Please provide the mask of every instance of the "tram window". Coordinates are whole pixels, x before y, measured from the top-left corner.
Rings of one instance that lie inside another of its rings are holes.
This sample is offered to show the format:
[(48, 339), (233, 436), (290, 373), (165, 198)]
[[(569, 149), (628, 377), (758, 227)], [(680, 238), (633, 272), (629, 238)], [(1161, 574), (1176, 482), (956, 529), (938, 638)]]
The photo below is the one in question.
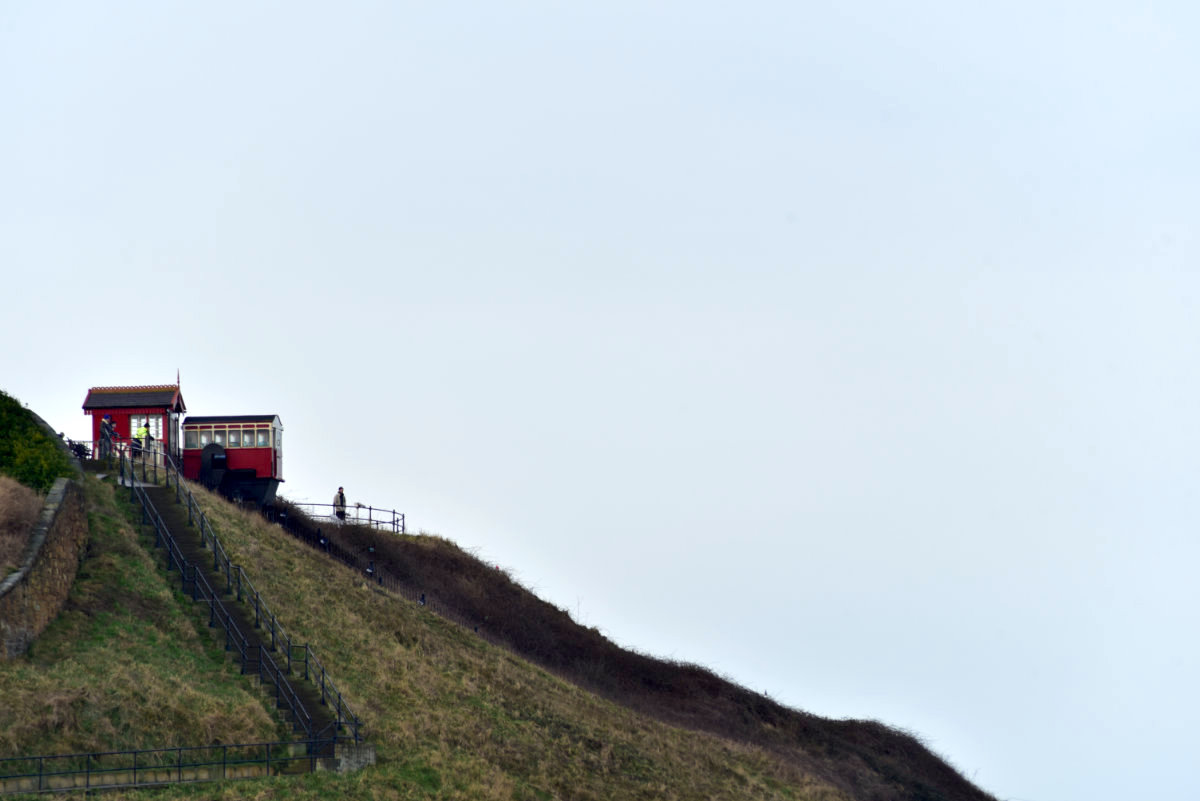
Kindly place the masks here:
[(185, 430), (184, 435), (184, 447), (188, 449), (195, 449), (199, 447), (198, 444), (199, 439), (197, 430)]
[(202, 448), (212, 443), (212, 430), (201, 430), (199, 433), (199, 443), (201, 448)]
[(228, 447), (233, 448), (241, 447), (241, 433), (240, 429), (229, 429), (228, 434)]
[(223, 447), (226, 445), (226, 433), (225, 429), (215, 429), (213, 433), (215, 443)]
[(270, 433), (269, 429), (260, 429), (256, 431), (256, 447), (270, 447)]

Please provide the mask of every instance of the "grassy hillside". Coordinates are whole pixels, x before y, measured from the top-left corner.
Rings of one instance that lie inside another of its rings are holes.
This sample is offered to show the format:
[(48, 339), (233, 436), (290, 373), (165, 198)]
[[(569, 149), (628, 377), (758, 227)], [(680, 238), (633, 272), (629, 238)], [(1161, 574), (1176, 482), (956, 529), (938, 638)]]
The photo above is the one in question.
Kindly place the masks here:
[[(108, 794), (106, 798), (573, 799), (986, 799), (916, 741), (873, 723), (827, 721), (781, 707), (694, 666), (666, 663), (622, 651), (444, 539), (345, 531), (348, 544), (379, 536), (378, 556), (467, 617), (479, 614), (490, 638), (509, 643), (504, 649), (414, 603), (387, 593), (255, 515), (196, 491), (233, 559), (245, 566), (291, 636), (314, 647), (378, 747), (379, 765), (352, 776), (318, 775)], [(0, 666), (0, 755), (272, 740), (285, 734), (267, 712), (255, 687), (230, 667), (192, 603), (170, 588), (131, 526), (132, 514), (110, 483), (88, 479), (93, 541), (67, 610), (35, 644), (28, 658)]]
[(225, 742), (247, 742), (281, 739), (285, 733), (249, 683), (228, 668), (223, 651), (214, 646), (204, 626), (198, 626), (188, 602), (168, 587), (164, 574), (141, 545), (124, 511), (114, 502), (112, 486), (90, 478), (85, 481), (91, 537), (80, 571), (64, 610), (21, 659), (0, 662), (0, 757)]
[(377, 771), (389, 786), (426, 782), (425, 789), (439, 788), (437, 797), (516, 799), (841, 798), (846, 796), (765, 750), (666, 725), (583, 690), (415, 604), (380, 591), (358, 573), (326, 559), (252, 513), (239, 510), (212, 496), (201, 499), (235, 561), (263, 567), (255, 581), (293, 636), (312, 644), (367, 727), (385, 763)]
[[(324, 524), (323, 533), (344, 552), (363, 555), (370, 547), (376, 566), (474, 630), (549, 671), (636, 712), (664, 722), (762, 748), (807, 775), (815, 776), (859, 799), (990, 799), (911, 735), (872, 721), (831, 720), (794, 710), (730, 682), (700, 666), (663, 660), (620, 648), (593, 629), (577, 625), (565, 611), (543, 601), (499, 571), (441, 537), (399, 536), (360, 527), (333, 528)], [(299, 509), (288, 506), (288, 528), (300, 534), (317, 524), (307, 520)]]
[[(589, 799), (622, 798), (843, 799), (848, 797), (766, 751), (661, 724), (577, 688), (411, 603), (379, 592), (353, 571), (333, 564), (259, 518), (209, 496), (203, 501), (234, 558), (252, 569), (257, 584), (292, 635), (312, 644), (366, 725), (381, 764), (360, 774), (307, 776), (107, 794), (109, 799), (135, 798)], [(267, 712), (255, 687), (228, 664), (194, 607), (168, 585), (130, 525), (130, 514), (110, 482), (87, 480), (94, 538), (67, 609), (23, 659), (0, 664), (0, 756), (277, 739), (283, 732)]]

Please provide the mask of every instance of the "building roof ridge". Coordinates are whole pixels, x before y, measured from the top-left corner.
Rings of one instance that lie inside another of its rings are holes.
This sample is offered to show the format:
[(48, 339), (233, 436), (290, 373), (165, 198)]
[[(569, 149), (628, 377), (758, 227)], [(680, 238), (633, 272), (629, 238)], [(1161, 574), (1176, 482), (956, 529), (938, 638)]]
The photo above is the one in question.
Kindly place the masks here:
[(90, 387), (89, 392), (101, 392), (120, 391), (124, 392), (133, 391), (159, 391), (178, 390), (181, 386), (177, 384), (166, 384), (164, 385), (144, 385), (122, 386)]

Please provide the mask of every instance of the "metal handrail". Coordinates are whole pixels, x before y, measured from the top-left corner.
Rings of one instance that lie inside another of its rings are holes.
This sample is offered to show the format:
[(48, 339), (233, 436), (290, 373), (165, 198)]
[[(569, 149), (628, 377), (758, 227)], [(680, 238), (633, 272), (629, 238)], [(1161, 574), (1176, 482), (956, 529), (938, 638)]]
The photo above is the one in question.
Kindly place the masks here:
[[(178, 495), (181, 491), (186, 492), (190, 510), (194, 506), (200, 513), (202, 544), (208, 544), (214, 551), (214, 569), (220, 570), (223, 566), (228, 585), (227, 591), (233, 591), (233, 577), (237, 578), (236, 591), (238, 600), (254, 604), (257, 625), (265, 625), (271, 637), (272, 651), (282, 647), (287, 661), (287, 673), (293, 672), (292, 654), (295, 644), (241, 566), (232, 563), (204, 514), (200, 511), (190, 490), (183, 487), (180, 472), (177, 465), (168, 456), (167, 461), (168, 475), (174, 477)], [(341, 693), (321, 666), (322, 686), (322, 702), (334, 704), (338, 726), (345, 726), (350, 729), (355, 742), (360, 741), (362, 723), (352, 712)], [(302, 647), (317, 662), (315, 654), (307, 644)], [(305, 679), (314, 681), (305, 670)]]
[(247, 672), (247, 665), (256, 661), (258, 678), (265, 683), (269, 682), (275, 685), (277, 703), (282, 699), (288, 707), (297, 728), (312, 736), (312, 717), (282, 673), (268, 655), (258, 648), (257, 660), (252, 660), (251, 652), (254, 648), (238, 628), (232, 615), (226, 608), (201, 571), (187, 559), (142, 487), (135, 480), (131, 485), (131, 495), (141, 504), (142, 522), (152, 524), (155, 532), (155, 545), (165, 547), (167, 551), (167, 570), (179, 569), (182, 590), (187, 594), (190, 582), (191, 594), (194, 601), (204, 600), (210, 606), (210, 625), (220, 623), (225, 632), (225, 646), (227, 651), (236, 650), (243, 675)]
[[(337, 518), (335, 513), (337, 508), (334, 504), (326, 504), (304, 503), (288, 500), (287, 503), (305, 512), (313, 519), (327, 520), (333, 523), (344, 523), (348, 525), (359, 525), (384, 530), (389, 529), (398, 534), (406, 534), (406, 515), (394, 509), (387, 509), (356, 503), (345, 507), (346, 517), (344, 521)], [(322, 510), (317, 515), (307, 510)], [(364, 511), (367, 519), (362, 519)]]
[[(247, 666), (255, 662), (260, 680), (275, 684), (277, 704), (282, 701), (291, 711), (296, 726), (310, 738), (314, 735), (312, 718), (286, 677), (292, 670), (292, 642), (241, 567), (232, 563), (190, 491), (183, 489), (178, 470), (170, 458), (166, 459), (166, 483), (169, 488), (173, 476), (178, 499), (181, 492), (186, 490), (190, 524), (193, 519), (193, 511), (198, 512), (202, 544), (214, 550), (214, 571), (223, 568), (227, 579), (227, 592), (233, 592), (233, 577), (237, 578), (236, 589), (238, 601), (253, 598), (257, 626), (266, 621), (271, 638), (271, 649), (276, 650), (283, 639), (287, 661), (286, 674), (261, 647), (257, 647), (257, 659), (252, 659), (252, 647), (237, 627), (232, 616), (197, 566), (189, 562), (133, 474), (122, 453), (120, 473), (123, 483), (128, 474), (132, 500), (141, 501), (143, 523), (152, 523), (156, 532), (155, 545), (168, 548), (167, 571), (178, 568), (181, 575), (181, 587), (186, 593), (190, 582), (192, 599), (206, 601), (210, 607), (210, 625), (221, 624), (226, 633), (225, 650), (237, 652), (243, 673), (247, 673)], [(320, 684), (323, 704), (332, 702), (337, 713), (332, 736), (336, 741), (338, 726), (350, 728), (354, 742), (361, 740), (361, 722), (350, 710), (343, 697), (330, 682)], [(305, 645), (306, 659), (317, 660), (310, 647)], [(322, 666), (321, 673), (324, 682), (326, 675)], [(305, 679), (310, 678), (306, 668)]]

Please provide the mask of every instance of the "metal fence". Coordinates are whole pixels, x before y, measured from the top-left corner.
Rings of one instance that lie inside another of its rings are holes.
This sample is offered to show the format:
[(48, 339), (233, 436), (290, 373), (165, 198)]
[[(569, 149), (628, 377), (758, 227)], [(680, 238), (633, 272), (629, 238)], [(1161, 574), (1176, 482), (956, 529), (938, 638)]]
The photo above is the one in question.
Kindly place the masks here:
[(67, 439), (68, 446), (80, 459), (107, 460), (124, 454), (133, 461), (140, 463), (156, 464), (162, 468), (168, 458), (178, 459), (178, 453), (169, 453), (157, 441), (145, 446), (135, 439), (116, 436), (106, 438), (102, 435), (101, 439), (93, 441), (83, 440), (79, 441)]
[(345, 507), (345, 518), (341, 519), (336, 516), (334, 504), (300, 503), (288, 500), (289, 504), (303, 511), (314, 520), (328, 521), (333, 524), (360, 525), (382, 530), (390, 530), (398, 534), (406, 534), (405, 515), (393, 509), (384, 509), (358, 503)]
[(330, 747), (330, 741), (307, 740), (307, 741), (221, 745), (9, 758), (0, 759), (0, 794), (80, 790), (84, 791), (261, 777), (286, 773), (313, 772), (318, 757)]
[(67, 445), (77, 457), (106, 463), (110, 469), (119, 469), (122, 459), (128, 462), (130, 472), (144, 482), (157, 484), (164, 480), (164, 475), (167, 465), (175, 461), (174, 456), (157, 445), (146, 448), (135, 449), (131, 441), (115, 438), (94, 441), (66, 439)]

